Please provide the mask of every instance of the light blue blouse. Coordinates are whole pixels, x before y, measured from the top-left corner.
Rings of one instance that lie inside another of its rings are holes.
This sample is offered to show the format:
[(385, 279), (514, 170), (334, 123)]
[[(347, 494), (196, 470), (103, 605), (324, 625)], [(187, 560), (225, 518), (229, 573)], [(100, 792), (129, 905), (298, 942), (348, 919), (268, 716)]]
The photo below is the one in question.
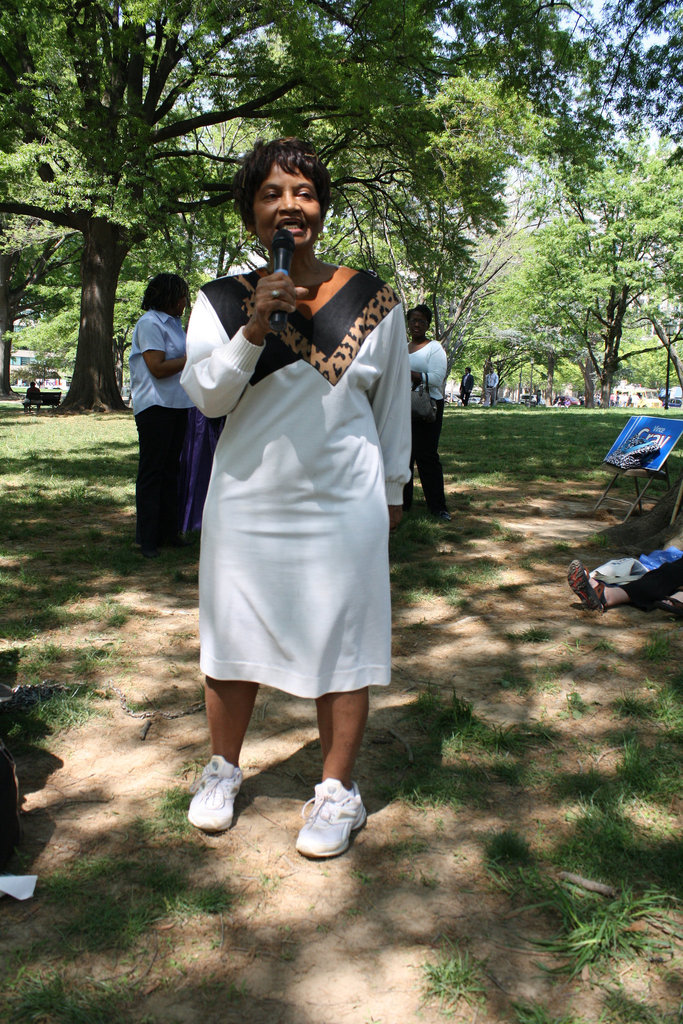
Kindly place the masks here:
[(137, 414), (154, 405), (170, 408), (190, 408), (193, 404), (180, 384), (180, 371), (169, 378), (158, 379), (151, 374), (143, 358), (143, 352), (155, 350), (165, 352), (167, 359), (182, 357), (186, 352), (185, 333), (180, 319), (161, 311), (149, 310), (139, 319), (134, 329), (129, 362), (133, 412)]

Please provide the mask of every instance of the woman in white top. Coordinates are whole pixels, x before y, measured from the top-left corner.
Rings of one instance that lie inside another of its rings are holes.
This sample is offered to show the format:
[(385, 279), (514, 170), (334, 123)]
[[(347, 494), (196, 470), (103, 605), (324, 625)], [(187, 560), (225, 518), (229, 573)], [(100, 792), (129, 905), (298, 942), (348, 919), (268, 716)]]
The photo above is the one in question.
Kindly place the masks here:
[(430, 423), (414, 418), (412, 422), (411, 478), (404, 488), (403, 507), (405, 511), (411, 507), (413, 496), (413, 473), (416, 464), (426, 503), (431, 513), (447, 523), (452, 518), (446, 507), (443, 472), (438, 451), (444, 408), (443, 390), (447, 367), (446, 353), (440, 343), (427, 339), (427, 331), (431, 322), (432, 314), (428, 306), (421, 304), (408, 312), (407, 321), (410, 338), (409, 357), (412, 385), (428, 381), (430, 396), (436, 401), (436, 420)]
[[(242, 781), (240, 754), (260, 683), (316, 702), (323, 771), (296, 847), (305, 856), (326, 857), (345, 852), (352, 832), (364, 825), (366, 813), (352, 774), (368, 714), (368, 686), (389, 684), (391, 621), (387, 532), (400, 522), (402, 491), (408, 476), (410, 433), (408, 357), (402, 307), (393, 289), (374, 275), (322, 262), (314, 251), (331, 195), (329, 174), (311, 147), (295, 138), (256, 144), (235, 177), (235, 203), (245, 225), (270, 252), (275, 236), (291, 236), (293, 248), (289, 274), (266, 267), (210, 282), (201, 289), (188, 327), (188, 360), (181, 382), (205, 416), (228, 416), (216, 450), (203, 517), (199, 579), (201, 666), (206, 675), (206, 704), (212, 753), (188, 810), (193, 826), (214, 833), (231, 827), (234, 801)], [(282, 310), (288, 314), (283, 330), (275, 331), (270, 318)]]

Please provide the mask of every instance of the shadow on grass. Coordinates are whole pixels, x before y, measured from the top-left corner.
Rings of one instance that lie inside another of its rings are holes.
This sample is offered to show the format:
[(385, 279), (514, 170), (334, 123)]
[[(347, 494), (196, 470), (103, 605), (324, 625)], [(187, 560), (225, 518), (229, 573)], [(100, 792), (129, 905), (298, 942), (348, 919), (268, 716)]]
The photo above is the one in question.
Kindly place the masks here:
[(141, 844), (138, 856), (130, 858), (115, 856), (86, 856), (65, 870), (52, 873), (42, 884), (43, 895), (53, 903), (62, 919), (58, 928), (64, 942), (64, 951), (69, 958), (77, 958), (87, 951), (114, 949), (125, 951), (133, 947), (144, 933), (155, 923), (171, 915), (214, 915), (229, 910), (235, 897), (222, 885), (201, 885), (191, 880), (186, 857), (175, 858), (166, 847)]
[[(416, 901), (440, 884), (419, 861), (429, 854), (430, 841), (419, 833), (385, 835), (371, 823), (389, 800), (402, 799), (419, 808), (486, 806), (491, 795), (511, 812), (523, 794), (519, 778), (500, 777), (500, 765), (524, 775), (556, 739), (551, 730), (491, 727), (455, 696), (448, 702), (427, 691), (406, 709), (402, 725), (410, 739), (414, 760), (409, 764), (388, 745), (379, 747), (381, 764), (372, 767), (368, 750), (361, 757), (364, 773), (371, 771), (375, 782), (367, 781), (371, 820), (366, 842), (356, 848), (343, 873), (344, 861), (322, 865), (303, 876), (279, 850), (294, 822), (277, 813), (276, 832), (261, 838), (262, 857), (243, 813), (256, 799), (300, 797), (319, 769), (318, 743), (305, 743), (289, 756), (247, 779), (238, 799), (235, 832), (208, 840), (187, 825), (187, 788), (179, 786), (150, 798), (143, 819), (115, 819), (103, 827), (99, 852), (79, 851), (44, 879), (35, 909), (51, 924), (29, 948), (16, 946), (12, 983), (6, 987), (15, 1022), (40, 1018), (64, 1020), (129, 1020), (131, 1007), (151, 1021), (171, 1019), (180, 999), (208, 1022), (255, 1020), (311, 1021), (299, 1007), (295, 972), (302, 963), (298, 943), (321, 944), (353, 923), (357, 914), (372, 913), (373, 927), (396, 949), (432, 951), (432, 938), (419, 934), (409, 914), (401, 917), (392, 880), (402, 872), (415, 871), (414, 887), (401, 883), (405, 899)], [(443, 933), (462, 943), (483, 927), (488, 937), (492, 913), (500, 911), (500, 901), (484, 888), (463, 898), (477, 901), (470, 912), (444, 887), (442, 907), (458, 906), (439, 921)], [(487, 856), (496, 863), (529, 865), (536, 855), (520, 829), (514, 837), (485, 837)], [(314, 903), (282, 924), (276, 906), (268, 910), (268, 895), (292, 875), (291, 897), (301, 901), (301, 877), (307, 878)], [(607, 880), (629, 878), (639, 854), (641, 876), (654, 848), (644, 835), (640, 851), (629, 851), (629, 864), (610, 873)], [(510, 1019), (508, 997), (495, 988), (488, 993), (488, 1009), (495, 1019)], [(114, 958), (115, 965), (105, 982), (88, 967), (98, 952)], [(343, 911), (333, 902), (314, 900), (319, 883), (343, 891)], [(596, 857), (596, 873), (614, 853), (614, 835), (607, 835)], [(555, 843), (559, 863), (568, 870), (574, 867), (573, 850)], [(65, 991), (82, 1017), (59, 1016)], [(587, 825), (587, 844), (595, 848), (603, 820)], [(102, 1018), (102, 992), (111, 993), (110, 1017)], [(581, 869), (588, 874), (584, 843), (577, 851)], [(160, 950), (164, 983), (153, 968)], [(246, 905), (234, 924), (229, 916), (239, 903)], [(295, 730), (299, 706), (294, 703), (291, 725)], [(189, 952), (196, 947), (202, 954), (197, 965)], [(378, 781), (383, 778), (395, 779), (385, 790)], [(379, 714), (371, 725), (376, 731), (383, 716)], [(640, 1004), (630, 996), (628, 1012)], [(218, 866), (227, 857), (227, 871)], [(539, 971), (532, 965), (529, 980)], [(257, 977), (257, 992), (249, 989)]]
[(43, 455), (35, 451), (15, 454), (5, 460), (5, 472), (15, 474), (24, 474), (30, 479), (36, 480), (42, 477), (49, 477), (72, 482), (77, 481), (89, 481), (93, 483), (100, 481), (129, 482), (132, 466), (134, 474), (137, 468), (138, 449), (137, 439), (128, 442), (115, 442), (93, 446), (87, 453), (60, 456), (53, 454)]
[(678, 791), (680, 762), (675, 745), (662, 741), (651, 750), (628, 740), (614, 774), (596, 771), (568, 774), (551, 767), (545, 768), (545, 780), (539, 777), (539, 762), (555, 739), (552, 728), (546, 725), (494, 727), (477, 718), (471, 705), (453, 693), (449, 701), (429, 690), (423, 691), (407, 709), (404, 720), (411, 739), (413, 760), (408, 766), (398, 760), (387, 766), (387, 776), (396, 780), (383, 790), (389, 800), (401, 799), (421, 807), (482, 808), (495, 804), (512, 806), (527, 788), (541, 785), (546, 801), (560, 807), (568, 801), (578, 807), (567, 815), (567, 827), (550, 845), (547, 855), (558, 867), (622, 887), (657, 886), (673, 897), (683, 897), (683, 839), (674, 835), (662, 836), (661, 829), (650, 828), (637, 818), (638, 802), (643, 795), (667, 805)]
[(683, 838), (675, 835), (664, 837), (642, 823), (635, 820), (635, 807), (617, 798), (607, 799), (603, 796), (598, 804), (589, 799), (581, 801), (578, 811), (570, 815), (568, 834), (556, 843), (552, 859), (565, 870), (578, 873), (584, 877), (596, 878), (622, 888), (629, 887), (639, 891), (651, 885), (677, 899), (683, 898), (683, 878), (680, 871), (683, 860)]
[(449, 702), (428, 689), (422, 692), (406, 711), (405, 720), (410, 731), (413, 761), (398, 771), (400, 762), (388, 767), (387, 776), (396, 780), (384, 790), (389, 800), (403, 799), (417, 806), (435, 807), (446, 806), (456, 809), (461, 806), (484, 807), (491, 805), (500, 798), (499, 786), (523, 787), (535, 753), (552, 741), (552, 732), (548, 727), (518, 726), (491, 726), (476, 716), (471, 705), (453, 692)]
[[(300, 876), (290, 895), (302, 911), (288, 915), (282, 929), (264, 907), (270, 886), (280, 882), (280, 838), (286, 829), (278, 819), (278, 845), (264, 856), (251, 844), (247, 820), (233, 835), (210, 840), (187, 831), (187, 789), (176, 786), (148, 807), (144, 821), (110, 818), (97, 837), (73, 819), (74, 848), (63, 856), (64, 867), (46, 877), (46, 887), (35, 903), (41, 933), (27, 942), (16, 911), (11, 926), (25, 937), (14, 945), (7, 962), (13, 1020), (55, 1019), (117, 1022), (150, 1013), (150, 1020), (171, 1020), (180, 1002), (206, 1021), (293, 1020), (303, 1024), (294, 978), (308, 969), (285, 928), (312, 947), (365, 912), (388, 943), (413, 957), (416, 943), (429, 953), (434, 932), (422, 935), (409, 913), (401, 919), (392, 882), (374, 893), (366, 879), (389, 872), (399, 859), (407, 872), (434, 837), (429, 832), (383, 837), (379, 827), (353, 849), (355, 872), (333, 864)], [(402, 719), (414, 758), (411, 764), (393, 742), (382, 746), (379, 762), (361, 754), (372, 811), (397, 798), (417, 808), (499, 808), (518, 834), (517, 860), (537, 857), (527, 836), (537, 806), (550, 810), (557, 825), (542, 854), (546, 861), (618, 884), (652, 882), (675, 892), (674, 869), (682, 851), (674, 838), (656, 835), (630, 817), (630, 803), (645, 784), (634, 754), (630, 770), (616, 779), (605, 772), (560, 775), (551, 757), (557, 737), (549, 726), (490, 726), (462, 699), (443, 700), (428, 691)], [(159, 595), (182, 606), (195, 599), (197, 550), (172, 552), (166, 565), (145, 565), (131, 547), (135, 440), (110, 450), (123, 461), (113, 468), (98, 442), (92, 477), (88, 458), (23, 458), (22, 472), (31, 475), (34, 503), (0, 507), (16, 520), (4, 555), (16, 566), (6, 577), (10, 598), (2, 612), (13, 615), (10, 639), (31, 637), (39, 647), (44, 629), (79, 622), (79, 603), (133, 585), (148, 598), (152, 614)], [(624, 423), (611, 413), (477, 412), (447, 414), (442, 453), (448, 477), (457, 482), (479, 480), (471, 494), (457, 494), (457, 518), (446, 527), (415, 511), (391, 540), (395, 595), (401, 600), (446, 598), (453, 603), (470, 601), (469, 591), (494, 586), (505, 559), (483, 558), (466, 567), (456, 557), (475, 538), (505, 539), (495, 520), (506, 492), (521, 478), (544, 484), (592, 474)], [(246, 780), (237, 818), (256, 796), (301, 795), (320, 767), (305, 744), (293, 756)], [(516, 637), (499, 675), (499, 689), (530, 693), (538, 683), (517, 654), (521, 644), (545, 642), (539, 633)], [(485, 931), (501, 903), (482, 888), (462, 928), (465, 941), (473, 924)], [(89, 951), (112, 950), (130, 958), (110, 967), (114, 980), (95, 982)], [(312, 887), (343, 885), (343, 909), (302, 893), (301, 876)], [(222, 922), (238, 901), (248, 904), (234, 935)], [(491, 988), (490, 1010), (509, 1020), (507, 996)], [(162, 948), (161, 990), (146, 992), (158, 949)], [(52, 736), (38, 717), (34, 733), (25, 735), (27, 758), (33, 744)], [(416, 904), (431, 892), (425, 875), (406, 896)], [(31, 857), (38, 856), (41, 821), (31, 813)], [(231, 873), (217, 891), (205, 879), (218, 875), (223, 854)], [(250, 993), (243, 980), (253, 958), (259, 993)], [(543, 621), (544, 636), (561, 636), (564, 623)], [(623, 1020), (635, 1019), (637, 999), (619, 1005)], [(188, 951), (197, 941), (200, 959), (211, 963), (212, 978)], [(533, 559), (558, 557), (555, 547), (538, 546)], [(493, 466), (497, 475), (495, 492), (484, 493)], [(158, 698), (163, 706), (178, 700), (170, 688)], [(97, 622), (125, 611), (101, 608)], [(451, 890), (444, 893), (444, 907), (457, 903)], [(54, 461), (57, 487), (51, 492), (50, 466)], [(98, 849), (96, 856), (77, 844), (80, 839)], [(170, 939), (159, 928), (162, 917), (168, 919)], [(17, 658), (4, 666), (16, 678)], [(645, 761), (647, 771), (659, 773), (657, 762)], [(102, 496), (109, 485), (111, 516)], [(83, 480), (72, 480), (69, 469), (83, 472)], [(453, 844), (473, 833), (453, 833)], [(444, 544), (456, 549), (456, 556), (442, 553)], [(273, 878), (258, 879), (262, 865)], [(295, 715), (285, 726), (296, 733)], [(529, 965), (528, 982), (538, 971)]]

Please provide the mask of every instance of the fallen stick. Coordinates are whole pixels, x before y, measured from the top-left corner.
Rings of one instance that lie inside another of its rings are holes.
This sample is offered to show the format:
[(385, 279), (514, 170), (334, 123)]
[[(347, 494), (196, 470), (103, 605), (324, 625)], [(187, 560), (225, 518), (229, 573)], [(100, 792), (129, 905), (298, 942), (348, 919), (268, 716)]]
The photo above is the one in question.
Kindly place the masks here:
[(405, 747), (408, 756), (408, 760), (411, 764), (414, 762), (414, 758), (412, 750), (410, 744), (401, 735), (391, 728), (389, 728), (388, 731), (391, 735)]
[(559, 878), (589, 891), (597, 893), (606, 896), (613, 897), (617, 895), (617, 891), (611, 886), (568, 872), (559, 872)]

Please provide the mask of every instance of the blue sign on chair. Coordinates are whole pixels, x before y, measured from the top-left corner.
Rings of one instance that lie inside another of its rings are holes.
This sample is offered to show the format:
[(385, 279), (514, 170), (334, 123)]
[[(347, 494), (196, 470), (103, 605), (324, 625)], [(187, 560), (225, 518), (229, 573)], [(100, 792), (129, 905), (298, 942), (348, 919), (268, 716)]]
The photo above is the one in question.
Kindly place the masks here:
[(603, 461), (621, 470), (638, 469), (646, 469), (652, 471), (660, 470), (683, 432), (683, 420), (645, 416), (635, 416), (630, 418), (605, 457)]
[[(604, 469), (614, 469), (614, 475), (592, 511), (597, 510), (606, 498), (612, 486), (621, 474), (634, 478), (636, 496), (634, 501), (613, 497), (611, 501), (628, 506), (625, 523), (637, 505), (642, 513), (642, 499), (653, 480), (664, 480), (669, 486), (667, 459), (683, 432), (683, 420), (645, 416), (635, 416), (630, 418), (603, 460)], [(647, 478), (647, 482), (641, 492), (638, 478)]]

